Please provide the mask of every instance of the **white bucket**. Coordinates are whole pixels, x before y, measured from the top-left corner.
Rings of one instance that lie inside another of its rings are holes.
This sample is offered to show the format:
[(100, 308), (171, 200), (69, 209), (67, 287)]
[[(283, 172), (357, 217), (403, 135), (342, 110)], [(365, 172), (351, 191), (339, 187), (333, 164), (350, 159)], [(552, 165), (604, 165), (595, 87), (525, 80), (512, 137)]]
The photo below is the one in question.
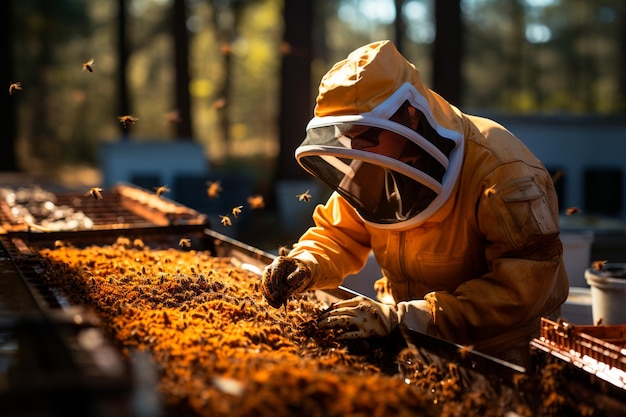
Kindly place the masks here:
[(601, 324), (626, 324), (626, 264), (620, 263), (609, 263), (605, 265), (604, 270), (598, 270), (589, 268), (585, 272), (585, 278), (591, 289), (592, 315), (594, 324), (598, 324), (601, 320)]

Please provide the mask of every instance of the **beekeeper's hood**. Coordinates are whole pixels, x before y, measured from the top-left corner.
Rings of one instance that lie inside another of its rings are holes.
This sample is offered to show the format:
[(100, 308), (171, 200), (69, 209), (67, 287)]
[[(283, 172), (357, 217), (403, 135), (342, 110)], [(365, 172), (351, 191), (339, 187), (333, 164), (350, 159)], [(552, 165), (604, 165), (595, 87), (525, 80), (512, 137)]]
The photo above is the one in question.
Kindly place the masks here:
[(387, 229), (402, 229), (420, 224), (433, 215), (450, 197), (461, 168), (463, 151), (462, 116), (458, 110), (423, 85), (418, 70), (402, 56), (390, 41), (381, 41), (364, 46), (352, 52), (346, 59), (339, 62), (323, 77), (319, 88), (314, 117), (308, 124), (306, 138), (296, 151), (296, 158), (305, 169), (328, 184), (350, 202), (366, 223)]

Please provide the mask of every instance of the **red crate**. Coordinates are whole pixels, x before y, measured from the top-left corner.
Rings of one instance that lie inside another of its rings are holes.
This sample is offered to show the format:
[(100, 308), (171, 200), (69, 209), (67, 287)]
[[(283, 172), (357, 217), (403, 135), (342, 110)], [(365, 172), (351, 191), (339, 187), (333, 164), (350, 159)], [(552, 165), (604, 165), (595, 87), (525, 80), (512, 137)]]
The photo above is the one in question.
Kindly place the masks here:
[(531, 342), (531, 346), (542, 349), (563, 360), (622, 389), (626, 389), (626, 325), (600, 325), (596, 326), (582, 325), (573, 325), (564, 321), (556, 322), (542, 317), (540, 335)]

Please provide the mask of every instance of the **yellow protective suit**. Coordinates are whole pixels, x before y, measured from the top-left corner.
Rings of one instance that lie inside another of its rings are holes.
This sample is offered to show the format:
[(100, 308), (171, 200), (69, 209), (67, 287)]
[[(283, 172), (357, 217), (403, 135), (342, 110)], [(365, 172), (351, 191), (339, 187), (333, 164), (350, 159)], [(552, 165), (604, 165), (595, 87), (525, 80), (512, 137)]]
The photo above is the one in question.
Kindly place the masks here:
[[(317, 206), (312, 217), (316, 224), (303, 234), (289, 255), (301, 259), (310, 266), (313, 273), (312, 289), (337, 287), (347, 275), (357, 272), (363, 267), (371, 250), (391, 286), (392, 294), (397, 304), (408, 303), (403, 310), (410, 316), (412, 300), (426, 300), (431, 319), (426, 332), (459, 344), (472, 345), (479, 351), (507, 358), (506, 352), (521, 346), (528, 348), (528, 341), (538, 333), (540, 317), (557, 314), (568, 293), (568, 282), (562, 259), (562, 247), (559, 237), (557, 199), (551, 178), (541, 162), (510, 132), (491, 120), (465, 114), (423, 85), (417, 69), (403, 58), (389, 41), (383, 41), (364, 46), (336, 65), (326, 74), (321, 83), (314, 118), (308, 128), (389, 115), (389, 97), (402, 88), (409, 88), (411, 105), (418, 106), (437, 131), (458, 142), (446, 162), (448, 170), (435, 200), (418, 215), (396, 224), (378, 224), (366, 219), (339, 193), (333, 193), (326, 204)], [(296, 152), (297, 159), (316, 152), (307, 148)], [(323, 177), (321, 173), (308, 169), (315, 175)]]

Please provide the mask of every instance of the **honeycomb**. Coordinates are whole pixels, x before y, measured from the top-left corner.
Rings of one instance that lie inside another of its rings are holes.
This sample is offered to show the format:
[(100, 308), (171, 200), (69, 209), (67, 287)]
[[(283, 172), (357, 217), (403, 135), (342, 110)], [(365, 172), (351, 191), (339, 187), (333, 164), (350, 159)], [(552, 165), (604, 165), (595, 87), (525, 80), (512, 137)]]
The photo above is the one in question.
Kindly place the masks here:
[[(311, 293), (304, 293), (290, 300), (286, 308), (272, 309), (259, 293), (259, 275), (235, 266), (229, 258), (212, 256), (209, 252), (183, 248), (153, 249), (140, 240), (121, 238), (111, 245), (77, 247), (58, 241), (54, 248), (41, 249), (40, 253), (47, 265), (44, 278), (49, 286), (61, 286), (73, 302), (92, 307), (101, 319), (103, 328), (132, 361), (138, 351), (149, 355), (158, 375), (157, 389), (165, 414), (181, 416), (397, 416), (504, 416), (508, 405), (492, 401), (485, 393), (464, 391), (459, 384), (459, 376), (454, 369), (439, 369), (433, 365), (421, 365), (410, 348), (405, 347), (394, 351), (370, 341), (339, 343), (332, 331), (318, 328), (316, 319), (325, 306)], [(517, 407), (517, 415), (530, 415), (527, 409)], [(396, 372), (383, 369), (390, 363)]]

